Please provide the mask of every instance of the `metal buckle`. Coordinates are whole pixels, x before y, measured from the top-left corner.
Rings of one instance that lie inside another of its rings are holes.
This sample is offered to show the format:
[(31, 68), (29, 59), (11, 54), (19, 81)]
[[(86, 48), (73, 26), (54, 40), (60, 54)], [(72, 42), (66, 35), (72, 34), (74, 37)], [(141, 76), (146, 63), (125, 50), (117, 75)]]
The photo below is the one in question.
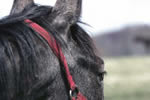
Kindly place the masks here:
[(70, 90), (69, 92), (70, 98), (75, 97), (76, 99), (79, 92), (79, 90), (76, 86), (74, 90)]

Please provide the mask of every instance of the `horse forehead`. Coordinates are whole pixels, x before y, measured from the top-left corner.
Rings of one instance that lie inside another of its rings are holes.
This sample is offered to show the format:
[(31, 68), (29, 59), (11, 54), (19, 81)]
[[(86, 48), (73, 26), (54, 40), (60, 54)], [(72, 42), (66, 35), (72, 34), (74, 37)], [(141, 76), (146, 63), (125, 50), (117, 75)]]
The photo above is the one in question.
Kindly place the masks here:
[(75, 43), (74, 45), (73, 42), (71, 42), (66, 45), (68, 45), (67, 48), (63, 49), (62, 50), (66, 59), (69, 66), (69, 67), (73, 68), (76, 64), (77, 66), (77, 60), (79, 57), (79, 55), (81, 55), (79, 51), (80, 51), (78, 47), (75, 47)]

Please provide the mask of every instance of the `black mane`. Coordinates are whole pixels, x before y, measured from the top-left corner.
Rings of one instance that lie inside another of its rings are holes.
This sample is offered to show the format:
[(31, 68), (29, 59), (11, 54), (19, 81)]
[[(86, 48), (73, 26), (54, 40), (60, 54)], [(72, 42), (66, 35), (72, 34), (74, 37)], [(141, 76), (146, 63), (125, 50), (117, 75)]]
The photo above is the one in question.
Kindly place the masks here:
[[(59, 33), (55, 30), (54, 30), (52, 25), (48, 23), (45, 17), (49, 15), (52, 9), (52, 7), (48, 6), (38, 6), (34, 4), (31, 5), (29, 5), (20, 13), (8, 16), (0, 20), (0, 27), (11, 26), (15, 24), (16, 27), (18, 25), (16, 24), (22, 23), (24, 24), (23, 20), (24, 21), (26, 19), (30, 19), (36, 22), (36, 23), (40, 23), (41, 27), (42, 26), (52, 34), (60, 43), (60, 45), (63, 41), (62, 39), (61, 41), (58, 35), (58, 34), (62, 34), (60, 33)], [(70, 36), (76, 41), (79, 46), (83, 47), (86, 52), (92, 54), (94, 49), (95, 52), (95, 47), (93, 47), (93, 43), (91, 42), (93, 42), (89, 35), (76, 23), (77, 24), (72, 25), (72, 27), (70, 29)], [(77, 22), (82, 23), (80, 20)], [(49, 27), (51, 27), (51, 31), (50, 29)]]

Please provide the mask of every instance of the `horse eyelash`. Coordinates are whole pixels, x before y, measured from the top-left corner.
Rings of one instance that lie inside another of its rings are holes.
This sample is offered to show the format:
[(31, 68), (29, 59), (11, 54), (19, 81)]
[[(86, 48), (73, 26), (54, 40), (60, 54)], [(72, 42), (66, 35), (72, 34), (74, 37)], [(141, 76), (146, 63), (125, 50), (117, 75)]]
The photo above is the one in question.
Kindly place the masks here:
[(98, 76), (100, 81), (103, 81), (104, 80), (104, 76), (108, 73), (105, 71), (101, 72), (98, 74)]

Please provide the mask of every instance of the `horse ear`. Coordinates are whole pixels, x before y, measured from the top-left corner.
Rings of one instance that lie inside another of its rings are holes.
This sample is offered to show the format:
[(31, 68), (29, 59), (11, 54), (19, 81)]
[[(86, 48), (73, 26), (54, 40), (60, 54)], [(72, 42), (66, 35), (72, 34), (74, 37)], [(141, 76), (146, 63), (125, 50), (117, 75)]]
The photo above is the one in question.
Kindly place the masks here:
[(66, 29), (68, 26), (68, 28), (73, 24), (77, 22), (80, 16), (81, 12), (81, 10), (82, 0), (57, 0), (54, 7), (53, 8), (52, 13), (53, 19), (52, 23), (56, 26), (63, 27), (63, 29), (66, 25)]
[(22, 11), (27, 5), (34, 3), (34, 1), (32, 0), (14, 0), (12, 8), (10, 14), (18, 13)]

